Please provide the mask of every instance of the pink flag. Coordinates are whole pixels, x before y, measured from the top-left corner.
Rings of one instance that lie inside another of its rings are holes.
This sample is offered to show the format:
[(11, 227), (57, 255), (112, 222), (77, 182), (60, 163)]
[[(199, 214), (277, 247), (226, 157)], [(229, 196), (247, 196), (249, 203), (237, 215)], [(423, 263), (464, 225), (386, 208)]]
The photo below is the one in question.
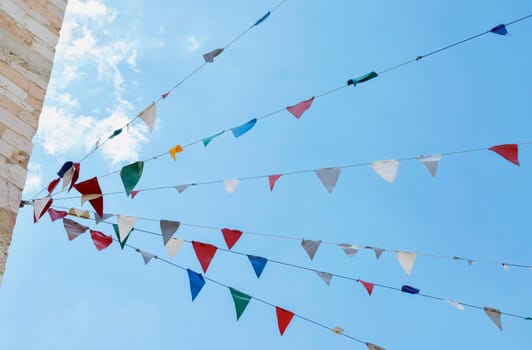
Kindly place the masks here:
[(287, 111), (291, 113), (294, 117), (298, 119), (302, 116), (305, 111), (309, 109), (312, 104), (314, 100), (314, 96), (309, 99), (301, 102), (295, 105), (286, 107)]
[(273, 189), (277, 180), (282, 176), (282, 174), (279, 174), (275, 175), (271, 175), (269, 176), (269, 180), (270, 190), (273, 191)]
[(53, 222), (57, 220), (65, 218), (68, 214), (66, 211), (57, 211), (52, 208), (48, 208), (48, 213), (52, 221)]

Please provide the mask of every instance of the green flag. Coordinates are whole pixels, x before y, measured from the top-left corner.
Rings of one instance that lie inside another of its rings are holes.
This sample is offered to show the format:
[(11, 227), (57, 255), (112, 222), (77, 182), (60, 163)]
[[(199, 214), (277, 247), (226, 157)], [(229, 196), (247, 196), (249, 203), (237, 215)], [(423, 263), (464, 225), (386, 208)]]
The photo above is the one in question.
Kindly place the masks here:
[(230, 291), (235, 305), (236, 315), (237, 315), (237, 319), (238, 321), (240, 317), (246, 308), (248, 304), (252, 297), (248, 295), (230, 287)]
[(133, 163), (123, 167), (120, 172), (121, 179), (123, 183), (127, 196), (129, 196), (131, 192), (135, 187), (139, 181), (142, 175), (144, 162), (142, 160), (137, 162)]
[[(124, 242), (120, 241), (119, 228), (117, 224), (112, 224), (113, 227), (118, 241), (122, 249), (123, 249), (126, 243), (128, 238), (129, 238), (129, 234), (128, 235), (123, 241)], [(130, 233), (135, 229), (133, 228), (128, 232)]]

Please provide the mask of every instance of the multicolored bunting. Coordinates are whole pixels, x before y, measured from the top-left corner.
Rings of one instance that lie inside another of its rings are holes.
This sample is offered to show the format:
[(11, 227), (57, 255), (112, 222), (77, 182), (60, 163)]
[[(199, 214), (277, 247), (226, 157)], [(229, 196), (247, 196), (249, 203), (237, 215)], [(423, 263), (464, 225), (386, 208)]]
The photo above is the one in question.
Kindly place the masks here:
[(377, 77), (378, 75), (376, 72), (372, 71), (372, 72), (365, 74), (357, 78), (351, 79), (347, 81), (347, 85), (351, 85), (355, 86), (360, 83), (365, 82)]
[(57, 211), (52, 208), (49, 208), (47, 211), (49, 215), (52, 222), (54, 222), (57, 220), (65, 218), (69, 214), (65, 211)]
[(110, 140), (121, 134), (123, 130), (124, 129), (120, 128), (113, 131), (113, 133), (107, 138)]
[(118, 226), (119, 240), (121, 244), (125, 244), (126, 241), (133, 228), (137, 221), (136, 217), (126, 216), (127, 215), (118, 214), (117, 217)]
[(407, 275), (410, 275), (412, 271), (416, 258), (416, 253), (408, 252), (397, 251), (396, 254), (399, 263), (401, 267)]
[(270, 175), (268, 176), (270, 189), (271, 191), (272, 192), (276, 182), (282, 176), (281, 174), (277, 174), (275, 175)]
[(63, 224), (69, 240), (71, 241), (87, 231), (88, 227), (82, 225), (70, 219), (66, 218), (63, 219)]
[(120, 172), (120, 176), (126, 192), (127, 196), (129, 196), (131, 192), (135, 187), (138, 183), (142, 175), (143, 171), (144, 161), (139, 161), (134, 163), (133, 163), (123, 167)]
[(202, 275), (196, 272), (189, 269), (187, 269), (188, 277), (189, 277), (190, 291), (191, 291), (192, 301), (194, 301), (197, 296), (202, 289), (205, 284), (205, 281)]
[(152, 260), (150, 259), (157, 258), (157, 256), (153, 254), (143, 251), (139, 249), (137, 249), (137, 253), (138, 251), (142, 256), (143, 260), (146, 266), (150, 261)]
[(231, 129), (231, 133), (232, 131), (234, 137), (237, 138), (243, 135), (252, 129), (255, 125), (257, 121), (257, 119), (255, 118), (239, 126), (232, 128)]
[(90, 219), (90, 212), (87, 210), (76, 208), (70, 208), (68, 212), (69, 215), (85, 219)]
[(198, 260), (204, 272), (206, 273), (209, 266), (217, 250), (216, 246), (209, 244), (195, 241), (191, 241)]
[(276, 313), (278, 322), (278, 326), (280, 333), (281, 337), (283, 335), (286, 329), (290, 323), (294, 315), (291, 311), (286, 310), (280, 307), (276, 306)]
[(191, 186), (195, 186), (197, 184), (185, 184), (181, 185), (175, 186), (176, 189), (180, 194), (184, 192), (187, 188)]
[(234, 193), (239, 183), (239, 180), (237, 179), (233, 179), (229, 180), (225, 180), (224, 183), (224, 187), (227, 193), (230, 194)]
[(156, 106), (155, 102), (151, 102), (153, 103), (151, 104), (147, 107), (139, 114), (139, 118), (141, 118), (146, 124), (151, 132), (153, 132), (153, 129), (156, 117)]
[(183, 152), (183, 147), (181, 145), (177, 144), (175, 146), (169, 149), (169, 153), (173, 159), (175, 162), (176, 160), (176, 154), (182, 152)]
[(111, 214), (104, 213), (102, 216), (100, 216), (97, 214), (95, 214), (95, 219), (96, 225), (97, 225), (102, 222), (111, 217), (115, 215)]
[(366, 342), (366, 345), (369, 350), (386, 350), (386, 349), (380, 346), (376, 345), (372, 343)]
[(82, 198), (82, 205), (85, 200), (89, 200), (89, 202), (99, 216), (103, 216), (103, 202), (102, 191), (99, 184), (97, 177), (92, 178), (74, 185), (74, 188), (83, 195)]
[(295, 105), (286, 107), (286, 110), (290, 113), (296, 118), (299, 119), (304, 113), (306, 111), (310, 108), (314, 100), (314, 96), (310, 98), (310, 99), (302, 101)]
[(315, 171), (318, 177), (329, 193), (332, 193), (336, 185), (339, 176), (341, 171), (341, 167), (332, 167), (330, 168), (325, 168), (319, 169)]
[(374, 289), (374, 284), (369, 282), (364, 281), (359, 279), (358, 282), (362, 284), (367, 291), (370, 297), (372, 295), (373, 287)]
[(508, 34), (508, 32), (505, 25), (504, 24), (500, 24), (490, 29), (491, 34), (492, 33), (496, 33), (495, 34), (501, 35), (503, 36)]
[(301, 245), (308, 255), (312, 261), (322, 241), (320, 239), (319, 241), (307, 240), (303, 239), (301, 243)]
[(461, 311), (463, 311), (465, 310), (464, 305), (456, 301), (448, 300), (446, 302), (453, 306), (457, 309)]
[(518, 166), (520, 165), (518, 157), (518, 145), (516, 144), (501, 144), (503, 145), (499, 145), (491, 147), (488, 149), (498, 154), (505, 159), (514, 164)]
[(165, 247), (166, 246), (170, 258), (173, 258), (176, 254), (184, 242), (184, 240), (180, 238), (173, 237), (166, 243)]
[(216, 49), (203, 55), (203, 57), (206, 63), (210, 63), (214, 62), (214, 58), (220, 55), (224, 50), (223, 48), (219, 48), (217, 49)]
[(252, 266), (257, 277), (259, 279), (266, 265), (267, 261), (267, 259), (265, 258), (251, 255), (247, 255), (248, 258)]
[(128, 239), (131, 232), (135, 230), (132, 227), (126, 236), (123, 241), (121, 240), (120, 236), (120, 232), (119, 225), (115, 224), (112, 224), (116, 236), (122, 249), (124, 249)]
[(394, 183), (397, 173), (399, 162), (395, 160), (381, 160), (383, 161), (378, 161), (371, 163), (371, 167), (373, 168), (376, 173), (389, 183)]
[(203, 139), (202, 142), (204, 146), (204, 147), (208, 147), (207, 146), (212, 140), (221, 135), (224, 134), (225, 131), (222, 131), (218, 133)]
[(239, 230), (235, 230), (227, 228), (225, 228), (221, 230), (225, 241), (229, 250), (233, 249), (232, 248), (240, 238), (242, 236), (243, 232)]
[(268, 12), (255, 22), (252, 27), (254, 27), (262, 23), (263, 22), (270, 16), (271, 12), (269, 10)]
[(333, 276), (331, 273), (319, 271), (315, 270), (316, 274), (323, 280), (326, 285), (330, 285), (331, 281), (333, 277)]
[(342, 244), (338, 244), (343, 250), (346, 255), (350, 257), (354, 257), (360, 248), (358, 246), (345, 243), (340, 243)]
[(48, 194), (50, 195), (54, 190), (57, 186), (61, 180), (61, 178), (57, 178), (57, 179), (52, 180), (49, 184), (47, 188)]
[(418, 160), (422, 162), (431, 174), (433, 178), (435, 178), (437, 170), (437, 168), (442, 157), (440, 154), (433, 154), (435, 155), (424, 156), (426, 155), (421, 155), (417, 157)]
[(489, 307), (484, 307), (483, 309), (487, 315), (493, 322), (502, 332), (503, 329), (501, 319), (501, 311), (497, 309)]
[(106, 235), (103, 233), (99, 231), (94, 230), (90, 230), (90, 232), (91, 238), (97, 250), (100, 251), (107, 248), (107, 247), (111, 245), (113, 241), (112, 236), (108, 235)]
[(251, 299), (251, 296), (237, 290), (233, 288), (229, 287), (229, 288), (235, 307), (237, 322), (241, 316), (249, 303)]
[(49, 209), (53, 202), (53, 199), (49, 196), (42, 198), (33, 200), (33, 204), (34, 214), (33, 212), (34, 223), (35, 223), (43, 216), (45, 212)]
[(174, 235), (177, 231), (180, 226), (180, 222), (178, 221), (164, 220), (160, 220), (160, 227), (164, 245), (166, 246), (168, 242)]
[(407, 285), (403, 285), (401, 288), (401, 291), (405, 293), (412, 294), (419, 294), (420, 290), (420, 289)]

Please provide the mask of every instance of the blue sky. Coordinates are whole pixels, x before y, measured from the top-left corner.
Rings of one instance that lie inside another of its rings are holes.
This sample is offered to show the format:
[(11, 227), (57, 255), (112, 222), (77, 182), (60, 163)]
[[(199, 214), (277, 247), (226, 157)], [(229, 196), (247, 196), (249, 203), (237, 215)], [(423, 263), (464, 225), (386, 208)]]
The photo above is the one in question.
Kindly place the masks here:
[[(311, 169), (530, 141), (531, 20), (509, 26), (510, 36), (489, 35), (318, 100), (298, 121), (286, 112), (262, 121), (239, 140), (225, 133), (206, 148), (198, 144), (188, 148), (173, 162), (169, 156), (147, 163), (138, 189)], [(180, 195), (174, 190), (144, 192), (132, 200), (123, 195), (105, 197), (106, 212), (317, 239), (484, 260), (531, 264), (532, 239), (529, 233), (529, 179), (532, 174), (531, 146), (520, 148), (520, 168), (487, 151), (442, 158), (435, 180), (418, 161), (401, 161), (396, 182), (388, 185), (368, 167), (344, 169), (332, 194), (327, 193), (314, 174), (282, 177), (271, 194), (266, 180), (242, 181), (234, 194), (228, 195), (221, 184), (195, 187)], [(385, 68), (532, 12), (528, 1), (365, 2), (342, 0), (331, 2), (288, 0), (284, 5), (158, 105), (158, 120), (153, 134), (139, 121), (82, 164), (81, 179), (108, 173), (128, 163), (164, 152), (176, 143), (186, 144), (344, 84), (349, 78)], [(154, 260), (146, 267), (139, 254), (116, 245), (98, 253), (87, 234), (69, 243), (60, 221), (51, 223), (47, 216), (34, 226), (30, 207), (20, 211), (0, 294), (0, 338), (8, 348), (54, 349), (209, 347), (238, 349), (365, 348), (297, 318), (280, 337), (273, 308), (252, 300), (238, 323), (228, 290), (208, 283), (192, 304), (186, 273)], [(224, 45), (274, 6), (277, 2), (213, 1), (75, 1), (70, 1), (35, 145), (25, 199), (47, 184), (64, 161), (80, 159), (97, 138), (121, 126), (202, 62), (202, 54)], [(503, 316), (504, 332), (500, 332), (482, 311), (468, 308), (462, 313), (446, 303), (377, 288), (371, 298), (358, 283), (334, 279), (328, 288), (315, 274), (269, 263), (260, 280), (255, 277), (247, 258), (219, 251), (213, 260), (207, 276), (331, 327), (341, 326), (349, 335), (392, 349), (474, 349), (526, 348), (532, 340), (532, 322)], [(392, 253), (385, 253), (378, 262), (370, 251), (362, 251), (350, 259), (337, 247), (323, 245), (311, 262), (298, 242), (244, 235), (233, 250), (398, 287), (405, 284), (420, 288), (424, 293), (532, 317), (530, 270), (451, 261), (419, 256), (411, 276), (404, 274)], [(145, 250), (167, 257), (160, 238), (134, 231), (128, 242)], [(220, 232), (181, 227), (177, 236), (224, 246)], [(185, 244), (172, 262), (201, 271), (190, 245)], [(123, 189), (118, 175), (99, 180), (105, 193)], [(158, 232), (158, 223), (139, 221), (137, 227)], [(56, 201), (56, 206), (79, 207), (79, 199)], [(112, 227), (102, 224), (96, 228), (110, 234)]]

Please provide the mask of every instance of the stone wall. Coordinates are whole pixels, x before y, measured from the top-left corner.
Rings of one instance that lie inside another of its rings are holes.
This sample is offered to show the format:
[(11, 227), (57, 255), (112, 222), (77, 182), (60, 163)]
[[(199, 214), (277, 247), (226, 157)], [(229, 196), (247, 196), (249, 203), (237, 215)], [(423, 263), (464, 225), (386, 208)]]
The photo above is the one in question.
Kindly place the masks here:
[(13, 228), (15, 223), (27, 174), (27, 167), (33, 146), (32, 139), (37, 130), (41, 110), (51, 72), (67, 0), (0, 0), (0, 282), (3, 275)]

